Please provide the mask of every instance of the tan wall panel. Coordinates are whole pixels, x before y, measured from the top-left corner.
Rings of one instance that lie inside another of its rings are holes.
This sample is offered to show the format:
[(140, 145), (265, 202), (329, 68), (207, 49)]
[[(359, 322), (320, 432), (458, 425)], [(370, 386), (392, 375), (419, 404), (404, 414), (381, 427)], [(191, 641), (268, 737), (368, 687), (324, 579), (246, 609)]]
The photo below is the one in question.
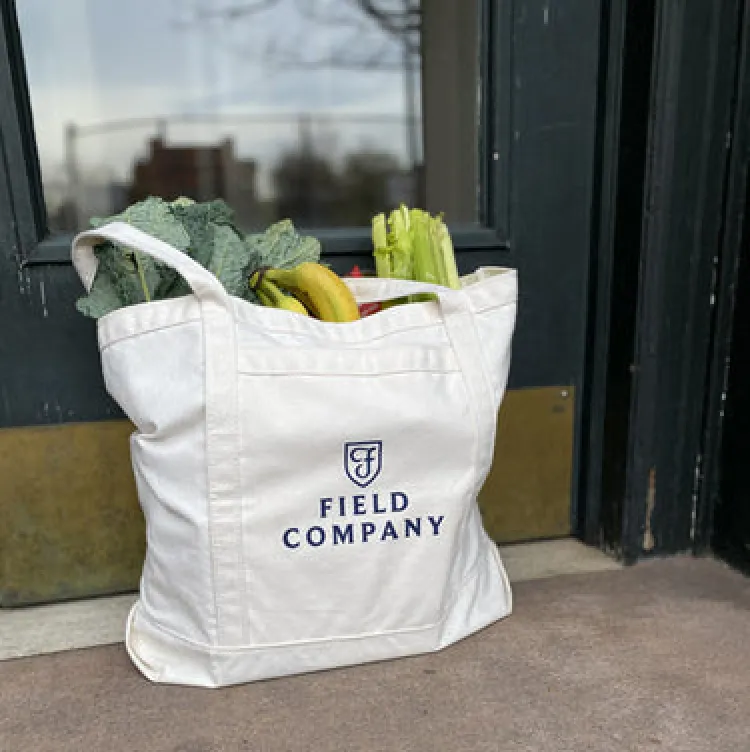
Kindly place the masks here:
[[(0, 430), (0, 593), (3, 605), (10, 606), (129, 591), (137, 589), (145, 547), (145, 531), (131, 469), (128, 441), (133, 426), (127, 421), (108, 421)], [(559, 388), (509, 391), (500, 413), (494, 465), (479, 499), (486, 525), (494, 540), (505, 542), (566, 535), (570, 528), (570, 494), (573, 435), (573, 399), (571, 390), (564, 399)]]
[(480, 505), (488, 532), (497, 542), (515, 542), (568, 535), (571, 529), (571, 495), (574, 419), (574, 393), (570, 387), (513, 390), (508, 392), (500, 411), (493, 466), (480, 495)]
[(145, 548), (145, 534), (142, 514), (137, 501), (129, 454), (128, 438), (133, 426), (124, 420), (0, 430), (0, 543), (2, 547), (0, 590), (3, 606), (133, 590), (137, 587)]

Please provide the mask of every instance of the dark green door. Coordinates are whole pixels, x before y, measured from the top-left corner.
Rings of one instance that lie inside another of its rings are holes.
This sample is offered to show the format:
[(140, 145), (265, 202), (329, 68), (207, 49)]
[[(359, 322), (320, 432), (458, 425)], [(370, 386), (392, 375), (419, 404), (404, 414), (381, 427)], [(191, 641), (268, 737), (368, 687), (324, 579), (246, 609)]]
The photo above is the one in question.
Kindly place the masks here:
[(463, 273), (485, 264), (511, 266), (520, 270), (520, 302), (509, 394), (500, 414), (495, 466), (480, 499), (488, 529), (498, 542), (566, 536), (576, 529), (589, 274), (596, 181), (602, 8), (598, 0), (564, 3), (487, 0), (360, 0), (267, 0), (242, 3), (101, 0), (57, 5), (44, 0), (2, 0), (0, 20), (0, 139), (4, 151), (0, 167), (0, 505), (2, 509), (0, 591), (5, 606), (136, 588), (145, 535), (130, 473), (127, 438), (130, 426), (106, 394), (100, 373), (95, 327), (73, 308), (82, 289), (68, 261), (71, 235), (95, 215), (112, 215), (145, 195), (222, 197), (237, 211), (237, 224), (250, 230), (286, 216), (321, 239), (326, 259), (339, 271), (372, 267), (368, 219), (401, 201), (446, 213)]

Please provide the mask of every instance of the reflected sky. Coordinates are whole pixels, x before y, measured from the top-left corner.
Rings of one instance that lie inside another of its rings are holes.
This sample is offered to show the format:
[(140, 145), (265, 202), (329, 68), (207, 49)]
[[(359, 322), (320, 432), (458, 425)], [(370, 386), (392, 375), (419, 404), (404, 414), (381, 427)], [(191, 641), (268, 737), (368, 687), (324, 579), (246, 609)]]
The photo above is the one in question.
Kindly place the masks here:
[[(181, 114), (350, 113), (405, 116), (406, 104), (402, 41), (363, 13), (356, 0), (185, 0), (16, 0), (40, 155), (46, 184), (64, 183), (65, 124), (73, 122), (86, 127), (107, 121)], [(170, 139), (188, 143), (215, 143), (223, 137), (234, 136), (239, 157), (259, 155), (271, 160), (299, 137), (293, 119), (288, 127), (270, 123), (175, 125), (169, 132)], [(120, 129), (103, 136), (92, 130), (78, 141), (79, 168), (103, 179), (126, 179), (135, 157), (145, 155), (153, 127)], [(342, 152), (364, 144), (387, 149), (405, 161), (409, 142), (402, 125), (345, 125), (343, 120), (328, 148)], [(418, 116), (419, 76), (413, 76), (413, 105)], [(397, 9), (402, 2), (378, 2), (378, 6)]]

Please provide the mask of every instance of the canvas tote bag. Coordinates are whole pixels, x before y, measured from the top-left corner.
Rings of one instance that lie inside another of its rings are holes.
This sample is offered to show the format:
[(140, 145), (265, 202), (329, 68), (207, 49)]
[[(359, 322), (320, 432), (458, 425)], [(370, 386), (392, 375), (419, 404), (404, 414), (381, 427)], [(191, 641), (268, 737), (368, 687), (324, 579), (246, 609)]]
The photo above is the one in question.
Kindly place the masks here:
[(512, 593), (498, 551), (483, 527), (476, 498), (492, 462), (497, 412), (506, 387), (517, 300), (516, 275), (511, 269), (485, 268), (463, 278), (462, 291), (406, 281), (361, 278), (346, 280), (359, 302), (381, 301), (419, 292), (433, 292), (439, 300), (399, 305), (352, 323), (330, 323), (229, 297), (216, 277), (184, 253), (124, 223), (115, 222), (75, 237), (71, 257), (85, 287), (90, 289), (98, 266), (92, 248), (106, 238), (147, 254), (180, 272), (194, 294), (121, 308), (98, 320), (98, 340), (106, 389), (136, 427), (131, 439), (132, 465), (147, 529), (147, 548), (138, 597), (126, 624), (126, 648), (134, 664), (151, 681), (215, 687), (438, 650), (510, 614)]

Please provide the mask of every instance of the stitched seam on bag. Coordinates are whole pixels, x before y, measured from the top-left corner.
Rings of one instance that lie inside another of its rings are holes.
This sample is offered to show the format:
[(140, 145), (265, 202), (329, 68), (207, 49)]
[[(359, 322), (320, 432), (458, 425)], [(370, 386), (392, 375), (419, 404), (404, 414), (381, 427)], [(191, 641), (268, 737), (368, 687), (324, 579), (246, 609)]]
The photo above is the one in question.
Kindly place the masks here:
[[(146, 486), (152, 498), (156, 500), (156, 505), (162, 509), (170, 509), (170, 505), (166, 503), (163, 494), (157, 492), (148, 476), (139, 471), (134, 470), (134, 475), (137, 474), (137, 480)], [(151, 605), (148, 598), (141, 594), (139, 599), (141, 603), (140, 610), (141, 614), (151, 612)], [(206, 584), (213, 596), (215, 592), (215, 588), (211, 569), (208, 580)], [(209, 567), (212, 567), (213, 556), (212, 555), (212, 547), (209, 545), (208, 557)], [(210, 518), (207, 517), (207, 531), (210, 524)], [(191, 605), (191, 611), (198, 610)], [(169, 630), (163, 627), (159, 627), (168, 632)], [(150, 556), (147, 550), (146, 557)], [(138, 435), (143, 437), (143, 434)], [(195, 621), (191, 620), (192, 624)], [(147, 527), (147, 533), (149, 532)]]
[[(255, 652), (283, 648), (289, 648), (343, 641), (347, 642), (408, 634), (414, 634), (431, 630), (443, 625), (449, 614), (451, 608), (464, 588), (478, 576), (480, 557), (453, 590), (448, 600), (448, 604), (442, 611), (438, 619), (426, 625), (351, 635), (335, 635), (324, 637), (277, 643), (266, 643), (254, 645), (219, 646), (198, 642), (177, 634), (170, 629), (165, 627), (153, 619), (148, 619), (148, 626), (176, 641), (210, 654), (211, 657), (242, 652)], [(148, 617), (144, 613), (144, 620)]]
[(217, 591), (216, 560), (214, 546), (214, 536), (215, 532), (211, 512), (211, 479), (209, 469), (209, 429), (207, 417), (207, 404), (205, 364), (206, 360), (206, 327), (205, 318), (201, 313), (201, 336), (202, 362), (204, 366), (203, 382), (204, 398), (204, 413), (203, 417), (204, 429), (205, 484), (206, 492), (205, 496), (206, 510), (206, 529), (209, 559), (209, 579), (211, 591), (211, 604), (213, 608), (212, 620), (213, 626), (209, 625), (209, 633), (213, 641), (217, 643), (220, 639), (219, 612)]
[[(466, 372), (462, 369), (459, 370), (462, 376), (461, 382), (463, 386), (464, 397), (468, 410), (469, 414), (474, 425), (473, 438), (473, 449), (471, 453), (471, 460), (472, 468), (470, 484), (471, 488), (471, 492), (475, 497), (478, 493), (480, 485), (479, 480), (479, 469), (480, 465), (479, 461), (481, 454), (481, 435), (480, 437), (481, 418), (479, 417), (478, 406), (474, 404), (474, 396), (473, 391), (468, 381)], [(471, 323), (476, 333), (476, 323), (473, 312), (471, 315)], [(468, 512), (465, 508), (463, 518), (467, 516)], [(456, 356), (458, 359), (458, 352)]]
[[(172, 328), (201, 320), (201, 315), (196, 315), (175, 323), (167, 324), (157, 324), (141, 329), (137, 332), (114, 337), (107, 342), (104, 349), (120, 341), (153, 332)], [(359, 339), (351, 340), (359, 342), (370, 342), (399, 334), (404, 332), (437, 327), (443, 322), (441, 320), (406, 326), (396, 327), (391, 331), (378, 334), (363, 340)], [(312, 336), (317, 339), (316, 335), (308, 330), (292, 329), (271, 326), (263, 327), (268, 331), (279, 334), (292, 335)], [(492, 305), (471, 308), (476, 313), (483, 313), (500, 309), (517, 304), (517, 297), (512, 300)], [(252, 323), (245, 317), (240, 315), (241, 319), (246, 323)]]
[[(243, 599), (243, 606), (241, 610), (241, 630), (243, 639), (247, 639), (250, 628), (247, 617), (247, 612), (244, 606), (248, 601), (249, 587), (246, 564), (245, 529), (245, 505), (242, 490), (246, 488), (241, 457), (245, 455), (243, 451), (245, 433), (242, 429), (242, 425), (240, 422), (237, 426), (237, 447), (238, 455), (234, 459), (236, 466), (236, 478), (239, 485), (238, 491), (239, 495), (239, 549), (241, 580)], [(239, 336), (236, 317), (232, 316), (233, 332), (233, 343), (235, 352), (234, 399), (234, 409), (239, 415), (241, 399), (240, 395), (239, 348)]]
[(461, 374), (460, 369), (442, 370), (416, 368), (412, 369), (407, 369), (387, 371), (375, 371), (364, 373), (357, 373), (345, 372), (335, 373), (314, 371), (280, 370), (240, 370), (239, 373), (246, 376), (265, 376), (269, 375), (290, 377), (305, 376), (311, 376), (329, 378), (369, 378), (385, 376), (392, 376), (405, 375), (415, 373), (429, 373), (438, 375), (455, 374)]
[[(267, 322), (263, 322), (263, 330), (284, 334), (297, 334), (317, 336), (319, 333), (307, 326), (293, 329)], [(494, 301), (486, 305), (476, 305), (470, 295), (471, 310), (475, 312), (481, 312), (498, 309), (518, 304), (518, 297), (517, 292), (513, 298), (498, 302)], [(439, 325), (442, 321), (437, 313), (438, 319), (434, 321), (427, 321), (407, 326), (400, 325), (395, 320), (392, 330), (372, 339), (415, 328), (421, 328)], [(252, 325), (258, 325), (258, 321), (252, 321), (242, 308), (234, 307), (236, 317)], [(425, 303), (412, 303), (411, 306), (429, 305)], [(361, 321), (370, 321), (369, 317), (358, 320)], [(327, 330), (321, 330), (320, 334), (326, 334)], [(311, 324), (314, 319), (304, 323)], [(238, 298), (244, 303), (248, 302)]]
[(473, 313), (483, 313), (489, 311), (499, 310), (505, 308), (509, 306), (513, 306), (517, 305), (517, 298), (512, 299), (514, 300), (499, 302), (501, 303), (490, 303), (492, 304), (476, 307), (472, 305), (471, 309)]
[[(391, 329), (365, 338), (360, 337), (337, 339), (336, 343), (367, 343), (399, 335), (406, 332), (442, 327), (444, 323), (443, 319), (438, 319), (417, 324), (395, 326)], [(277, 334), (288, 335), (310, 339), (324, 343), (331, 341), (310, 330), (282, 328), (284, 327), (266, 326), (264, 330)], [(517, 300), (513, 300), (478, 308), (470, 309), (475, 313), (483, 313), (517, 305)], [(257, 322), (251, 322), (247, 319), (240, 316), (244, 323), (249, 323), (255, 326)]]
[(320, 347), (298, 346), (283, 348), (242, 348), (238, 360), (238, 370), (243, 373), (289, 373), (376, 374), (392, 372), (454, 372), (460, 370), (454, 350), (447, 345), (414, 345), (395, 344), (385, 348), (359, 347)]
[[(108, 340), (103, 349), (123, 340), (154, 332), (173, 328), (201, 320), (201, 315), (195, 315), (178, 322), (166, 324), (157, 324), (141, 329), (137, 332), (116, 336)], [(363, 340), (356, 339), (351, 341), (364, 342), (375, 341), (405, 332), (437, 327), (443, 322), (436, 321), (395, 328), (391, 331), (375, 335)], [(517, 304), (517, 300), (471, 309), (476, 313), (483, 313), (496, 310)], [(293, 335), (309, 335), (309, 332), (269, 326), (267, 330), (278, 334)]]
[[(337, 343), (366, 343), (390, 337), (397, 336), (405, 332), (433, 328), (440, 326), (444, 323), (440, 320), (407, 326), (394, 327), (392, 330), (369, 337), (365, 338), (357, 337), (349, 339), (338, 339), (334, 341)], [(277, 334), (301, 336), (307, 339), (312, 339), (323, 344), (331, 341), (323, 337), (319, 337), (310, 331), (270, 328), (267, 330)]]
[[(119, 342), (146, 334), (178, 327), (190, 323), (201, 321), (201, 316), (197, 314), (181, 321), (167, 324), (158, 324), (141, 329), (137, 332), (114, 336), (101, 348), (102, 352), (111, 346)], [(444, 322), (439, 321), (429, 322), (402, 327), (396, 327), (391, 331), (381, 333), (365, 339), (341, 340), (341, 342), (352, 342), (363, 343), (372, 342), (399, 335), (405, 332), (415, 331), (439, 327)], [(310, 332), (299, 330), (271, 327), (267, 327), (268, 331), (278, 334), (310, 337)], [(477, 313), (483, 313), (500, 309), (511, 305), (515, 305), (516, 301), (491, 306), (472, 309)], [(312, 339), (318, 339), (313, 334)], [(326, 341), (321, 337), (321, 342)]]
[(111, 346), (122, 341), (135, 338), (143, 335), (165, 330), (173, 329), (191, 323), (200, 322), (202, 317), (198, 316), (186, 319), (181, 321), (168, 324), (160, 324), (148, 329), (144, 329), (134, 333), (130, 333), (114, 337), (107, 342), (100, 350), (102, 352)]
[[(469, 384), (465, 381), (471, 410), (474, 414), (476, 427), (474, 461), (474, 473), (473, 496), (479, 495), (482, 485), (479, 469), (484, 464), (480, 461), (485, 451), (483, 441), (482, 429), (485, 424), (480, 410), (481, 406), (476, 404)], [(478, 365), (480, 372), (481, 382), (480, 386), (492, 404), (494, 393), (494, 389), (488, 370), (486, 358), (483, 353), (481, 338), (479, 334), (477, 318), (477, 312), (472, 312), (470, 316), (472, 327), (472, 335), (476, 338), (477, 352), (479, 359)]]

